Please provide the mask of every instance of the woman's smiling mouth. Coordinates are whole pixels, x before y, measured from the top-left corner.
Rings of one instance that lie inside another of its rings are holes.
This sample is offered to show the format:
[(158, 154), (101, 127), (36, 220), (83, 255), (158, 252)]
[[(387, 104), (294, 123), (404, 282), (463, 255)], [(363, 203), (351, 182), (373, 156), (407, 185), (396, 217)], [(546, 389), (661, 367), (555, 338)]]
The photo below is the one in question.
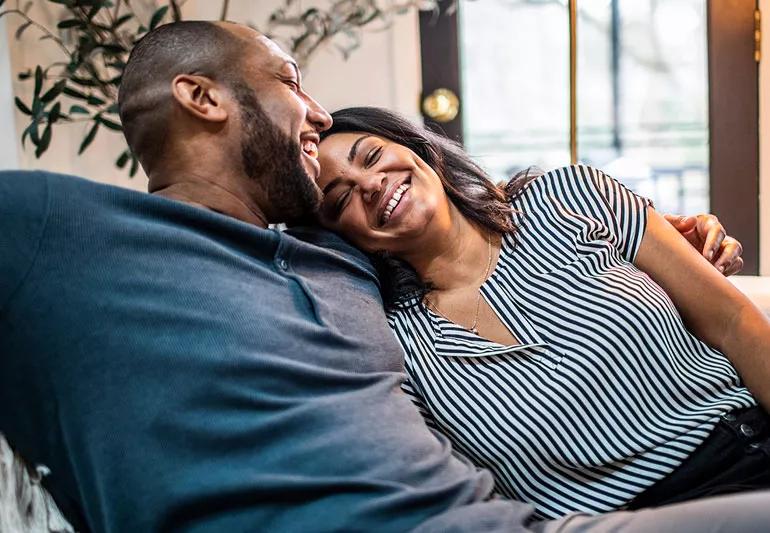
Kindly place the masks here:
[(387, 204), (379, 221), (381, 226), (387, 224), (396, 208), (398, 206), (407, 190), (411, 187), (411, 183), (405, 180), (394, 192)]

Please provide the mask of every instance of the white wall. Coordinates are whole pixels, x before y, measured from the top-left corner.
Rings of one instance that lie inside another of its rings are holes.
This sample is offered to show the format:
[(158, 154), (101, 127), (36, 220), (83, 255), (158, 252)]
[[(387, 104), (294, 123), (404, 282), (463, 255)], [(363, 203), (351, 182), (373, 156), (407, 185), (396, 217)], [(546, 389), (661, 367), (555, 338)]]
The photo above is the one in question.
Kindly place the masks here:
[[(19, 164), (16, 136), (16, 131), (14, 127), (14, 116), (13, 89), (10, 75), (11, 69), (8, 48), (0, 46), (0, 170), (18, 168)], [(0, 44), (7, 41), (7, 33), (5, 19), (0, 19)]]
[[(421, 82), (418, 15), (415, 11), (395, 17), (390, 28), (382, 30), (374, 24), (363, 31), (362, 46), (345, 62), (340, 52), (330, 45), (318, 51), (303, 71), (304, 83), (309, 93), (330, 111), (355, 105), (375, 105), (389, 108), (405, 114), (411, 118), (419, 119), (419, 98)], [(285, 5), (285, 0), (262, 0), (258, 2), (232, 1), (229, 13), (230, 20), (254, 23), (259, 29), (265, 29), (264, 23), (274, 10)], [(185, 6), (185, 14), (188, 18), (211, 19), (218, 17), (221, 3), (208, 0), (191, 0)], [(308, 8), (311, 4), (328, 5), (329, 1), (299, 1), (294, 4)]]
[[(420, 74), (418, 20), (416, 12), (396, 17), (392, 26), (382, 31), (366, 31), (362, 45), (346, 62), (333, 46), (319, 50), (303, 73), (307, 90), (330, 111), (353, 105), (375, 105), (393, 109), (413, 118), (419, 118)], [(39, 168), (78, 175), (99, 181), (142, 190), (146, 189), (146, 179), (142, 174), (130, 180), (126, 172), (116, 168), (113, 163), (122, 150), (123, 142), (120, 133), (102, 130), (83, 156), (77, 156), (78, 147), (86, 131), (84, 124), (65, 125), (55, 128), (51, 146), (41, 159), (36, 159), (28, 143), (27, 150), (21, 151), (18, 140), (27, 123), (24, 116), (13, 108), (12, 99), (3, 98), (2, 88), (11, 78), (14, 91), (26, 101), (30, 100), (31, 84), (16, 80), (16, 72), (43, 62), (47, 63), (60, 57), (60, 51), (49, 41), (41, 41), (31, 28), (19, 43), (12, 36), (18, 24), (18, 18), (8, 19), (8, 35), (0, 34), (0, 43), (8, 42), (10, 51), (10, 72), (0, 49), (0, 138), (10, 151), (18, 150), (19, 158), (10, 165), (22, 168)], [(274, 8), (284, 5), (284, 0), (262, 0), (258, 2), (236, 0), (231, 3), (230, 20), (253, 23), (260, 27)], [(186, 19), (217, 19), (222, 3), (209, 0), (189, 0), (183, 8)], [(31, 15), (54, 28), (59, 13), (44, 2), (36, 2)]]
[[(40, 159), (35, 158), (33, 146), (28, 141), (26, 149), (21, 150), (19, 139), (28, 122), (26, 116), (14, 109), (16, 144), (19, 148), (19, 167), (25, 169), (43, 169), (82, 176), (99, 181), (146, 191), (146, 179), (141, 173), (132, 179), (128, 177), (128, 173), (114, 167), (114, 162), (123, 150), (124, 142), (121, 134), (102, 128), (93, 143), (81, 157), (77, 155), (78, 148), (87, 131), (87, 125), (83, 123), (71, 124), (58, 124), (54, 127), (51, 145)], [(5, 16), (12, 71), (1, 76), (11, 78), (15, 94), (29, 104), (33, 87), (32, 81), (19, 81), (16, 73), (39, 64), (45, 65), (63, 59), (63, 54), (51, 40), (39, 41), (41, 34), (31, 27), (23, 35), (22, 40), (17, 41), (13, 35), (19, 24), (19, 16)], [(59, 9), (48, 2), (34, 2), (30, 15), (52, 29), (60, 19)], [(5, 121), (0, 126), (4, 131), (8, 127)]]

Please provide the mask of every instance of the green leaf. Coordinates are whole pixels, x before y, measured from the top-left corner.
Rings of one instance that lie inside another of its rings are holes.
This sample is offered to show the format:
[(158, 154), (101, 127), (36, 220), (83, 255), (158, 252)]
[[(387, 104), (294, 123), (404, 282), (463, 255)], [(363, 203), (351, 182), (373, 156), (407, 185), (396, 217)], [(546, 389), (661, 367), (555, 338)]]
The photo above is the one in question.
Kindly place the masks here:
[(149, 25), (149, 29), (151, 30), (155, 29), (162, 20), (166, 14), (170, 6), (166, 5), (156, 10), (152, 17)]
[(77, 99), (84, 100), (88, 100), (88, 96), (82, 92), (76, 89), (67, 86), (62, 90), (63, 94)]
[(36, 99), (39, 95), (42, 88), (43, 80), (43, 73), (42, 68), (38, 65), (35, 70), (35, 81), (34, 96)]
[(115, 114), (119, 114), (119, 106), (117, 102), (112, 104), (104, 111), (107, 113)]
[(87, 98), (87, 103), (90, 105), (97, 106), (102, 105), (106, 103), (103, 99), (94, 95), (89, 95)]
[(77, 27), (81, 28), (85, 28), (84, 24), (81, 20), (75, 19), (68, 19), (60, 21), (57, 25), (57, 28), (62, 29)]
[(24, 31), (26, 31), (32, 24), (32, 22), (27, 22), (19, 26), (15, 33), (15, 39), (20, 40)]
[(133, 14), (129, 13), (121, 16), (118, 19), (117, 18), (112, 26), (113, 30), (117, 29), (124, 24), (133, 18)]
[(22, 143), (22, 146), (25, 147), (25, 143), (28, 136), (30, 138), (32, 129), (36, 126), (36, 122), (35, 121), (31, 122), (24, 131), (21, 139)]
[(79, 76), (70, 76), (70, 80), (75, 83), (82, 86), (87, 87), (95, 87), (99, 84), (94, 80), (90, 78), (86, 78)]
[(17, 108), (23, 113), (29, 116), (33, 115), (32, 111), (26, 106), (20, 98), (16, 97), (15, 97), (14, 101), (16, 105)]
[(38, 126), (38, 122), (34, 119), (29, 126), (30, 136), (32, 143), (36, 146), (39, 144), (40, 140)]
[(61, 94), (66, 84), (66, 80), (60, 80), (55, 83), (53, 87), (43, 94), (41, 98), (41, 102), (47, 103), (53, 100)]
[(32, 75), (32, 73), (30, 69), (25, 70), (27, 71), (19, 72), (18, 75), (18, 79), (20, 80), (24, 80), (29, 79)]
[(48, 124), (44, 130), (43, 134), (36, 148), (35, 153), (36, 158), (39, 158), (48, 148), (50, 144), (52, 136), (52, 129), (51, 124)]
[(90, 114), (89, 110), (79, 105), (72, 105), (69, 110), (69, 114), (86, 114), (86, 115)]
[(99, 122), (106, 127), (114, 131), (118, 131), (123, 132), (122, 126), (118, 123), (109, 119), (104, 118), (103, 116), (99, 116)]
[(122, 45), (116, 44), (103, 44), (94, 48), (101, 48), (105, 53), (113, 55), (117, 55), (125, 53), (126, 49)]
[(83, 140), (79, 148), (78, 155), (81, 155), (88, 147), (93, 141), (98, 131), (100, 123), (96, 120), (86, 136)]
[(139, 167), (139, 163), (137, 158), (132, 156), (130, 169), (129, 172), (129, 177), (134, 177), (137, 172)]
[(48, 124), (51, 125), (55, 124), (62, 116), (61, 111), (61, 102), (56, 102), (52, 107), (48, 114)]
[(131, 155), (130, 150), (127, 149), (122, 153), (116, 161), (116, 166), (121, 169), (125, 167), (131, 157)]

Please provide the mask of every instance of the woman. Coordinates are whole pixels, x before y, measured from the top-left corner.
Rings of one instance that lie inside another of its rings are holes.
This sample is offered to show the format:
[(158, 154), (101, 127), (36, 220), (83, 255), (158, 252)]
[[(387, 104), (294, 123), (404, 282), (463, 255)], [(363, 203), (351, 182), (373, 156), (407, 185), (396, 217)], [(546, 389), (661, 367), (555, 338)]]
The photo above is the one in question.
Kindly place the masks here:
[(541, 517), (556, 517), (572, 511), (598, 512), (666, 503), (707, 494), (770, 486), (770, 454), (765, 409), (770, 403), (770, 364), (763, 354), (770, 354), (770, 325), (760, 312), (651, 208), (650, 203), (595, 169), (576, 165), (535, 177), (521, 176), (503, 188), (492, 185), (482, 171), (455, 145), (382, 109), (357, 108), (335, 112), (333, 125), (320, 144), (322, 204), (320, 222), (379, 259), (391, 325), (406, 354), (408, 381), (405, 385), (430, 424), (449, 436), (456, 447), (480, 465), (493, 471), (500, 494), (534, 503)]

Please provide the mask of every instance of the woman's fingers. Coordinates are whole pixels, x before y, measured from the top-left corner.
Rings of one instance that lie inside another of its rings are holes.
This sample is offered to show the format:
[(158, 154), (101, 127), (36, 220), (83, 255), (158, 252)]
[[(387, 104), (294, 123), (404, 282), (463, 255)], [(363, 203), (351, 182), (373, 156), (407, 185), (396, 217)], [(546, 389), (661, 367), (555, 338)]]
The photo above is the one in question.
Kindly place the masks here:
[(711, 262), (718, 256), (717, 252), (719, 251), (726, 236), (726, 232), (716, 216), (708, 214), (709, 215), (699, 215), (698, 220), (697, 231), (699, 235), (703, 240), (704, 244), (702, 250), (702, 255)]
[(735, 238), (727, 236), (722, 240), (719, 252), (714, 263), (715, 267), (727, 276), (735, 274), (741, 271), (744, 263), (741, 256), (743, 251), (741, 243)]
[(743, 258), (739, 257), (732, 263), (731, 263), (730, 267), (725, 270), (724, 275), (727, 276), (731, 276), (739, 273), (743, 269), (744, 263)]

